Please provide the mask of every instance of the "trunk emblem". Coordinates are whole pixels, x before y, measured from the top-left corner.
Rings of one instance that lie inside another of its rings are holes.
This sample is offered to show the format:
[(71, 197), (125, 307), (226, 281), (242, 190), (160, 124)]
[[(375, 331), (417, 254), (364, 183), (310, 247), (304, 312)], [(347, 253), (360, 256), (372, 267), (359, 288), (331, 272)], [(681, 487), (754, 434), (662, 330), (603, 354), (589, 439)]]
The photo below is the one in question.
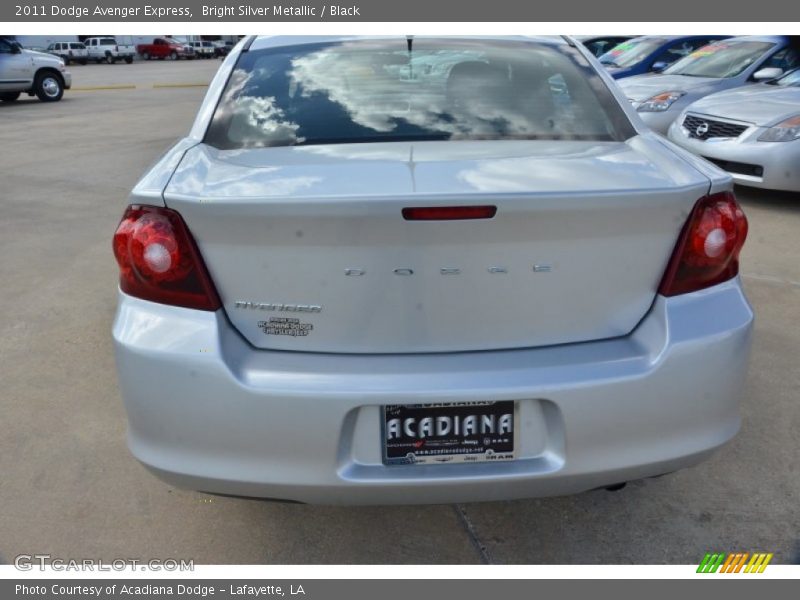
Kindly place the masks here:
[[(548, 263), (533, 264), (532, 270), (536, 273), (543, 273), (552, 272), (553, 268), (552, 264)], [(441, 275), (460, 275), (462, 272), (460, 268), (456, 267), (441, 267), (439, 271)], [(362, 276), (366, 274), (366, 270), (362, 268), (345, 268), (344, 271), (345, 276)], [(414, 270), (410, 268), (396, 268), (392, 270), (394, 274), (400, 276), (413, 276)], [(489, 273), (494, 274), (508, 274), (509, 270), (504, 266), (491, 266), (487, 268)]]
[(292, 312), (319, 313), (323, 310), (321, 305), (316, 305), (273, 303), (268, 303), (244, 301), (235, 301), (234, 308), (267, 311)]

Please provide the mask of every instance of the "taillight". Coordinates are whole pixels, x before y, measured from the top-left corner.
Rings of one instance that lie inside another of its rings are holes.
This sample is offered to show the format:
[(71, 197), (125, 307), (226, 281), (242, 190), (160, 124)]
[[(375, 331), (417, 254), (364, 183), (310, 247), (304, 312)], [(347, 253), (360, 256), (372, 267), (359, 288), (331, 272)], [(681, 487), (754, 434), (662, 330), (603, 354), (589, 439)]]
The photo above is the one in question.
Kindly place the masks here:
[(748, 228), (747, 220), (733, 193), (729, 191), (704, 197), (697, 202), (682, 231), (659, 288), (659, 293), (665, 296), (672, 296), (703, 289), (730, 279), (738, 275), (738, 257), (745, 240)]
[(196, 309), (214, 311), (221, 307), (221, 303), (194, 241), (179, 214), (167, 208), (151, 206), (132, 205), (128, 207), (114, 235), (113, 244), (114, 253), (120, 268), (120, 289), (126, 293), (150, 301)]

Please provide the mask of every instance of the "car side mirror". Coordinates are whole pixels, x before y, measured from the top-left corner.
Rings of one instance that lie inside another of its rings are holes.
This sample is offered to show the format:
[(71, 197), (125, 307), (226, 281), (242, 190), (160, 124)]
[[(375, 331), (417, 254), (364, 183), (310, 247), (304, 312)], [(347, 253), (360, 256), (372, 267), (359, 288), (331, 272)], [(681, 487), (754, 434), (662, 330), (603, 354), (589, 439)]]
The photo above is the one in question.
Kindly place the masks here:
[(653, 64), (651, 68), (652, 72), (660, 73), (666, 69), (669, 65), (669, 63), (662, 61), (658, 61)]
[(783, 75), (783, 69), (775, 67), (770, 67), (766, 68), (763, 68), (757, 71), (753, 74), (752, 79), (756, 81), (766, 81), (770, 80), (775, 79)]

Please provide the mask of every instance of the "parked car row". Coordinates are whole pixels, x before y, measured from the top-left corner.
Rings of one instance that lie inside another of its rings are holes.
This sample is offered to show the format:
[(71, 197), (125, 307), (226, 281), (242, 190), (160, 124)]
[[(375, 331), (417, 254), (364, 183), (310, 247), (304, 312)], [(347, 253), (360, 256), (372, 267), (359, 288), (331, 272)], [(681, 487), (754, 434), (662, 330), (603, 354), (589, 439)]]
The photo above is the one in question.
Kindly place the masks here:
[(48, 47), (39, 50), (60, 57), (67, 66), (74, 62), (85, 66), (89, 61), (113, 64), (119, 60), (130, 64), (137, 54), (144, 60), (158, 59), (162, 60), (167, 59), (172, 60), (202, 58), (216, 58), (226, 56), (235, 43), (229, 41), (183, 40), (167, 37), (157, 37), (150, 43), (133, 46), (119, 44), (116, 38), (106, 37), (89, 38), (83, 42), (65, 41), (53, 42)]
[(625, 41), (598, 58), (616, 80), (631, 104), (648, 125), (677, 144), (714, 163), (726, 171), (740, 184), (770, 189), (800, 191), (800, 50), (792, 45), (789, 36), (698, 36), (684, 37), (645, 36)]

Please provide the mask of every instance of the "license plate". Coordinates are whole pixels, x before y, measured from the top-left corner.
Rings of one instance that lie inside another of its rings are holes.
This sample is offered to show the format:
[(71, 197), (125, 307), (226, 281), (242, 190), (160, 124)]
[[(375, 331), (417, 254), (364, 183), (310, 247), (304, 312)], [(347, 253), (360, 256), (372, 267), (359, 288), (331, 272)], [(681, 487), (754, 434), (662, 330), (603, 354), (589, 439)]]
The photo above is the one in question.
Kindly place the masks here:
[(469, 462), (505, 461), (514, 459), (515, 402), (510, 401), (446, 404), (388, 405), (383, 408), (383, 464), (447, 464)]

